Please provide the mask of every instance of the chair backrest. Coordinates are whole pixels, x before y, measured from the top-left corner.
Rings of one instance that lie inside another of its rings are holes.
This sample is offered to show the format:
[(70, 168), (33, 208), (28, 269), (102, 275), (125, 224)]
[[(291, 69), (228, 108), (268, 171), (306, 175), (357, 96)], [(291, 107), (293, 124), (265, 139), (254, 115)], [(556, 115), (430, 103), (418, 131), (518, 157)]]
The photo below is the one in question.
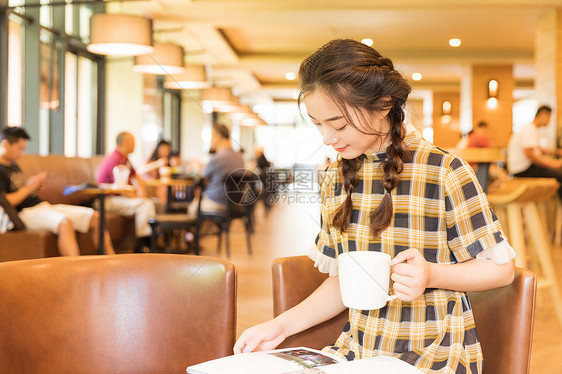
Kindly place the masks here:
[[(473, 309), (478, 335), (484, 355), (484, 374), (495, 374), (499, 373), (522, 374), (529, 372), (530, 358), (535, 305), (536, 277), (530, 270), (516, 268), (514, 281), (508, 286), (483, 292), (469, 293), (469, 299)], [(315, 269), (312, 261), (307, 256), (296, 256), (276, 259), (273, 264), (273, 295), (275, 316), (297, 304), (305, 298), (321, 284), (327, 276)], [(283, 343), (283, 347), (298, 346), (306, 346), (320, 348), (333, 343), (342, 330), (347, 318), (347, 311), (331, 320), (315, 327), (290, 337)]]
[(228, 210), (229, 216), (234, 217), (243, 215), (250, 211), (258, 200), (261, 187), (261, 182), (258, 175), (249, 170), (241, 170), (227, 175), (224, 180), (224, 184), (228, 202)]
[(196, 256), (164, 254), (127, 254), (112, 256), (61, 257), (0, 263), (0, 366), (2, 373), (181, 373), (189, 365), (231, 354), (235, 336), (235, 295), (236, 273), (233, 265), (224, 260), (203, 258)]
[(196, 189), (198, 188), (199, 182), (198, 180), (193, 180), (193, 183), (178, 184), (169, 186), (167, 196), (167, 213), (178, 212), (185, 214), (189, 205), (194, 200), (195, 194)]

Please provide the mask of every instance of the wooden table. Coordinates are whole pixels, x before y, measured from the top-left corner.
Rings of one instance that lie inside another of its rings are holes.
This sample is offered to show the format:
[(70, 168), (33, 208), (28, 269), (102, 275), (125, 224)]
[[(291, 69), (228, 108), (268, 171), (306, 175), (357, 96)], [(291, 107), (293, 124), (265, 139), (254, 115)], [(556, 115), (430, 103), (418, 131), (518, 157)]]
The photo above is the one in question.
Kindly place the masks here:
[(136, 188), (130, 185), (120, 186), (113, 184), (106, 184), (90, 185), (84, 184), (86, 185), (81, 185), (67, 186), (63, 193), (64, 195), (79, 194), (86, 196), (96, 196), (99, 200), (99, 240), (98, 253), (101, 255), (105, 254), (104, 236), (105, 232), (105, 197), (108, 195), (127, 195), (132, 194), (136, 195)]
[(504, 153), (503, 148), (484, 148), (468, 147), (456, 153), (462, 159), (471, 163), (477, 163), (478, 167), (476, 171), (476, 176), (484, 191), (487, 192), (489, 177), (489, 172), (490, 164), (494, 162), (505, 162), (506, 158)]

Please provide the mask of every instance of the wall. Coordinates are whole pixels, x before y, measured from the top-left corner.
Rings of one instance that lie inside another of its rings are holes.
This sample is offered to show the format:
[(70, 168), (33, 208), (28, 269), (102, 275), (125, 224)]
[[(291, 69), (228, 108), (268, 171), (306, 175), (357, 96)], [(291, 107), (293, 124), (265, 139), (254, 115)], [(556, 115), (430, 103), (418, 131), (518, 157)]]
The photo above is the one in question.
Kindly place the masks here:
[[(514, 86), (513, 69), (513, 65), (474, 65), (472, 71), (472, 95), (473, 117), (473, 128), (479, 121), (484, 121), (488, 123), (488, 130), (491, 135), (491, 147), (507, 147), (508, 142), (512, 131), (513, 95)], [(492, 79), (499, 81), (499, 87), (497, 101), (497, 108), (491, 109), (487, 107), (488, 98), (488, 82)]]
[[(443, 92), (435, 91), (433, 94), (433, 139), (436, 146), (443, 148), (454, 148), (460, 139), (461, 138), (461, 134), (459, 122), (460, 118), (460, 96), (459, 92)], [(447, 100), (451, 102), (451, 113), (448, 124), (445, 122), (442, 114), (442, 103)]]
[(141, 74), (137, 73), (132, 70), (133, 58), (120, 58), (118, 59), (108, 59), (106, 67), (106, 127), (106, 154), (112, 151), (115, 147), (115, 138), (120, 132), (127, 131), (132, 133), (135, 137), (137, 145), (135, 151), (130, 157), (131, 161), (136, 168), (146, 161), (143, 155), (151, 151), (142, 149), (142, 132), (141, 134), (143, 119), (143, 78)]
[(202, 132), (206, 127), (209, 132), (212, 121), (211, 116), (204, 111), (200, 104), (200, 91), (190, 91), (182, 92), (181, 125), (181, 157), (186, 160), (197, 159), (201, 159), (208, 151), (208, 144), (206, 150), (202, 138)]

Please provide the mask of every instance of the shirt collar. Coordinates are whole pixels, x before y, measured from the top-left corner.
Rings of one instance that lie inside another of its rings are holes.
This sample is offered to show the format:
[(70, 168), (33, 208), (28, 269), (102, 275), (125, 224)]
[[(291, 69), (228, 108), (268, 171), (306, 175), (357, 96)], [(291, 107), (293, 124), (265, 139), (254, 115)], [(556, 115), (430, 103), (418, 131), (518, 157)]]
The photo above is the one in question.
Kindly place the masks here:
[[(421, 135), (417, 129), (411, 124), (406, 124), (406, 134), (404, 140), (405, 148), (408, 148), (420, 141)], [(376, 151), (370, 152), (368, 151), (359, 157), (364, 158), (365, 161), (370, 162), (378, 162), (383, 161), (387, 159), (386, 150), (381, 151)]]

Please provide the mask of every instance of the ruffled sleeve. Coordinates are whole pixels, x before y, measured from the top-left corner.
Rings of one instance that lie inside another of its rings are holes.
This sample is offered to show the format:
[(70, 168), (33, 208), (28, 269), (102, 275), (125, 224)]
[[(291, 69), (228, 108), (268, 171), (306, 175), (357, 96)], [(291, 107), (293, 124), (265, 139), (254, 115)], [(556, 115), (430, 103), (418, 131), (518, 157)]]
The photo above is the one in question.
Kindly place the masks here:
[(484, 250), (475, 256), (478, 259), (489, 259), (500, 265), (507, 263), (516, 257), (516, 253), (507, 240), (504, 240), (499, 243), (495, 245)]

